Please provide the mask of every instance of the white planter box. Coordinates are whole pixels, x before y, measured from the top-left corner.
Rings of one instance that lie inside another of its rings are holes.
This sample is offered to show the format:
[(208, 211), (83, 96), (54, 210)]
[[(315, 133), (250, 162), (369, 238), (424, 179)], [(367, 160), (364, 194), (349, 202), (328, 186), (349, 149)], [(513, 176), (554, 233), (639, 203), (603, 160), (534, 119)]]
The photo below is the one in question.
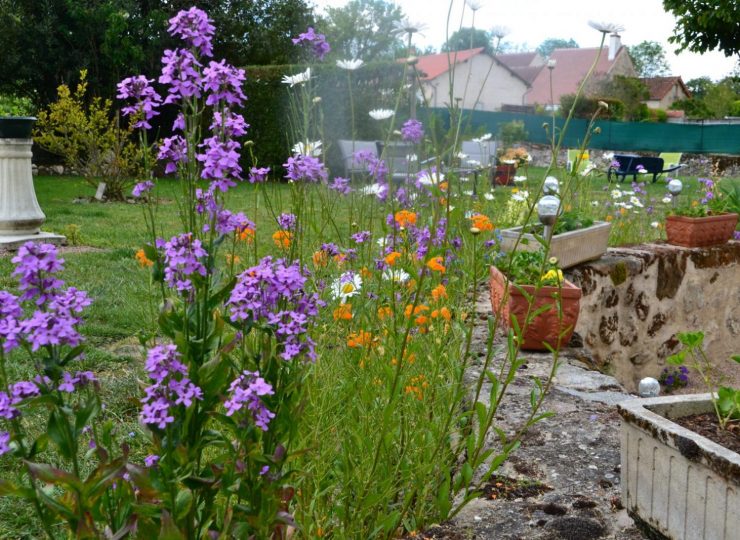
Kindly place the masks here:
[(622, 420), (621, 435), (621, 473), (622, 501), (628, 512), (639, 524), (674, 540), (735, 540), (740, 538), (740, 455), (672, 422), (672, 418), (713, 411), (708, 394), (689, 395), (629, 400), (617, 405)]
[[(568, 268), (589, 260), (598, 259), (607, 251), (611, 223), (598, 221), (591, 226), (586, 228), (555, 235), (551, 238), (550, 255), (558, 259), (560, 268)], [(536, 251), (540, 249), (541, 245), (532, 234), (521, 234), (522, 227), (502, 230), (502, 248), (504, 252), (512, 251), (516, 245), (516, 250), (527, 251)], [(517, 241), (520, 235), (528, 241), (527, 245)]]

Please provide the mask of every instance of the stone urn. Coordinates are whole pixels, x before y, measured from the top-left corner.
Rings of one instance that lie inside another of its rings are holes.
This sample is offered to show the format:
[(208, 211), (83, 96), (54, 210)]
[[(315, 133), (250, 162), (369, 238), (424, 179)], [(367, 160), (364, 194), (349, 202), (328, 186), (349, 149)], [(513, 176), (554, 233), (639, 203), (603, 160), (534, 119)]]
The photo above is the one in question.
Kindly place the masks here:
[[(579, 314), (582, 289), (567, 280), (563, 280), (562, 287), (544, 286), (536, 290), (535, 286), (512, 284), (497, 267), (492, 266), (490, 270), (490, 288), (493, 313), (502, 319), (503, 326), (511, 327), (514, 319), (518, 328), (523, 329), (523, 342), (520, 349), (529, 350), (548, 350), (548, 346), (554, 349), (559, 349), (568, 344), (573, 334)], [(539, 312), (525, 328), (526, 314)], [(558, 298), (562, 309), (558, 309)], [(533, 305), (530, 307), (530, 297)]]
[(703, 217), (694, 217), (671, 215), (666, 218), (665, 228), (668, 244), (691, 248), (712, 246), (726, 243), (732, 236), (738, 221), (738, 214), (734, 213), (723, 214)]
[(34, 235), (38, 234), (45, 218), (36, 198), (32, 175), (32, 128), (36, 119), (32, 117), (0, 117), (0, 242), (2, 237)]
[(621, 427), (621, 476), (622, 502), (630, 515), (649, 538), (737, 540), (740, 529), (740, 455), (672, 421), (677, 418), (714, 411), (709, 393), (630, 400), (619, 403), (617, 409), (622, 418)]

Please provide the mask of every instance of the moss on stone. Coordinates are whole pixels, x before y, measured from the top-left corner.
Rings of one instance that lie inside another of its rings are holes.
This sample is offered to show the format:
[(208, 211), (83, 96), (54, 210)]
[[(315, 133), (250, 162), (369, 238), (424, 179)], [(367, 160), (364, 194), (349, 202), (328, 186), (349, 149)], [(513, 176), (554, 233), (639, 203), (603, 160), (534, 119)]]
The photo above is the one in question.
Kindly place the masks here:
[(614, 266), (611, 270), (609, 274), (612, 282), (614, 286), (618, 286), (626, 281), (628, 272), (627, 271), (627, 266), (625, 262), (619, 260)]

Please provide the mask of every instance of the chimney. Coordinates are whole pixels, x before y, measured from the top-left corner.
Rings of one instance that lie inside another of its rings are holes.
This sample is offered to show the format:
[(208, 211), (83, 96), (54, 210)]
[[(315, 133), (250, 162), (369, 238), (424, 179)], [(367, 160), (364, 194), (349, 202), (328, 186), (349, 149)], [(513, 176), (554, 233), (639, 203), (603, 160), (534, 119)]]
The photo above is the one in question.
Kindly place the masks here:
[(618, 52), (621, 47), (621, 42), (620, 35), (615, 32), (610, 35), (608, 55), (608, 60), (612, 62), (615, 58)]

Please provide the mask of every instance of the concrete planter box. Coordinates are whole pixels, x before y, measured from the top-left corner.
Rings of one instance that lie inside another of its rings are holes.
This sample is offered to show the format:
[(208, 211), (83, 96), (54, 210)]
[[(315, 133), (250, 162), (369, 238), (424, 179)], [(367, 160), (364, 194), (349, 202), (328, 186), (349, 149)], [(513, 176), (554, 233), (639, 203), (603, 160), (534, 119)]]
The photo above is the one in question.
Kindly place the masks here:
[(617, 405), (622, 420), (621, 437), (621, 479), (623, 504), (639, 525), (646, 528), (658, 538), (664, 537), (676, 540), (737, 540), (740, 529), (740, 455), (672, 422), (672, 418), (713, 411), (708, 394), (689, 395), (629, 400)]
[[(566, 269), (586, 261), (600, 258), (607, 251), (611, 223), (598, 221), (589, 227), (556, 235), (551, 238), (550, 255), (558, 259), (560, 268)], [(522, 235), (522, 227), (502, 230), (502, 251), (510, 251), (514, 249), (526, 251), (536, 251), (542, 246), (532, 234), (526, 233)], [(528, 240), (527, 245), (517, 240), (521, 234), (522, 239)]]

